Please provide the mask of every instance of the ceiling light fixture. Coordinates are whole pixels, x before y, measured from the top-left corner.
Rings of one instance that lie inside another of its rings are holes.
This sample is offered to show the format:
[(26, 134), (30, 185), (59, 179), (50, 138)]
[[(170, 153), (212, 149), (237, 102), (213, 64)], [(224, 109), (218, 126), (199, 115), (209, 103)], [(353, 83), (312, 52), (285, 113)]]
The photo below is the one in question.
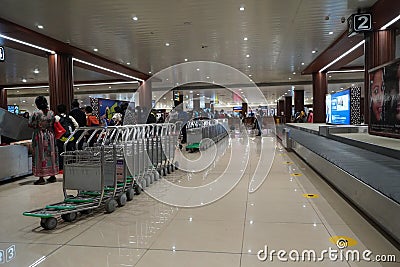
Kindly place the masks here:
[(314, 50), (313, 49), (312, 54), (314, 54), (318, 51)]
[(98, 52), (98, 49), (96, 48), (93, 49), (94, 52)]
[(149, 71), (149, 75), (150, 74), (153, 72)]
[(362, 40), (362, 41), (355, 45), (353, 48), (349, 49), (349, 50), (338, 57), (330, 63), (321, 69), (319, 72), (322, 72), (340, 60), (355, 50), (362, 45), (364, 45), (365, 41), (366, 40)]
[(27, 81), (24, 77), (22, 80), (23, 83), (26, 83)]
[(25, 42), (11, 37), (5, 36), (7, 35), (0, 34), (0, 38), (3, 38), (12, 41), (28, 46), (44, 51), (48, 53), (55, 54), (56, 54), (56, 52), (52, 50), (48, 49)]
[(293, 75), (297, 74), (295, 73), (297, 72), (293, 72)]
[(170, 44), (169, 43), (165, 43), (165, 46), (170, 46)]
[(249, 74), (249, 77), (252, 77), (252, 74)]
[(249, 65), (246, 67), (251, 68), (251, 66)]
[(355, 69), (353, 70), (336, 70), (326, 72), (328, 73), (346, 73), (361, 72), (365, 72), (365, 70), (363, 69)]
[(304, 61), (303, 63), (302, 61), (301, 65), (305, 65)]
[(291, 80), (293, 78), (290, 77), (287, 79)]
[(243, 7), (242, 5), (239, 9), (240, 11), (244, 11), (245, 9), (244, 5)]
[(200, 71), (200, 69), (198, 68), (195, 70)]
[(185, 58), (184, 61), (187, 62), (188, 60), (189, 59)]
[(44, 28), (44, 26), (39, 24), (38, 26), (37, 24), (37, 28), (42, 29)]
[(249, 39), (246, 37), (244, 37), (243, 40), (246, 41)]
[(39, 69), (37, 68), (36, 67), (33, 71), (33, 73), (38, 74), (40, 73)]
[(247, 54), (246, 57), (249, 58), (250, 56), (251, 55)]
[(124, 77), (126, 77), (135, 80), (139, 81), (144, 82), (144, 80), (133, 76), (129, 75), (116, 71), (100, 66), (95, 64), (91, 63), (75, 58), (73, 58), (73, 60), (81, 63), (87, 65), (98, 68), (99, 69), (103, 70), (120, 75)]
[(332, 35), (333, 33), (333, 31), (331, 31), (327, 34)]
[(129, 65), (132, 63), (128, 62), (125, 64)]
[(137, 21), (139, 19), (137, 18), (139, 17), (135, 16), (131, 18), (133, 19), (131, 20)]
[(386, 24), (380, 28), (380, 30), (384, 30), (396, 22), (400, 19), (400, 15), (399, 15), (393, 19)]

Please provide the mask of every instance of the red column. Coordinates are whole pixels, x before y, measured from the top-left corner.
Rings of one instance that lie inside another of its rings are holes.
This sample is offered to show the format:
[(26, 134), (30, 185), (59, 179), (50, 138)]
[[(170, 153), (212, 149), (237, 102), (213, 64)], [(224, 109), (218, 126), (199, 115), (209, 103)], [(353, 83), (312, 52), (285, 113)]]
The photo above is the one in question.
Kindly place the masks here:
[(59, 54), (52, 54), (48, 56), (49, 78), (49, 83), (50, 105), (50, 109), (56, 112), (57, 105), (62, 104), (66, 104), (68, 111), (73, 100), (73, 64), (71, 55)]
[(304, 110), (304, 90), (295, 90), (294, 93), (294, 101), (295, 113)]
[(285, 105), (284, 109), (285, 121), (286, 123), (290, 123), (291, 122), (292, 114), (292, 96), (285, 96)]
[(366, 34), (365, 43), (365, 59), (364, 94), (364, 113), (365, 123), (369, 123), (369, 103), (370, 99), (369, 94), (369, 75), (368, 71), (373, 68), (386, 63), (395, 59), (396, 47), (396, 35), (395, 30), (385, 30), (372, 32)]
[(327, 92), (328, 83), (327, 82), (327, 77), (326, 73), (318, 72), (312, 74), (313, 82), (313, 122), (316, 123), (322, 123), (326, 122), (326, 114), (325, 99)]
[(7, 90), (4, 88), (0, 88), (0, 108), (2, 108), (6, 110), (7, 110)]

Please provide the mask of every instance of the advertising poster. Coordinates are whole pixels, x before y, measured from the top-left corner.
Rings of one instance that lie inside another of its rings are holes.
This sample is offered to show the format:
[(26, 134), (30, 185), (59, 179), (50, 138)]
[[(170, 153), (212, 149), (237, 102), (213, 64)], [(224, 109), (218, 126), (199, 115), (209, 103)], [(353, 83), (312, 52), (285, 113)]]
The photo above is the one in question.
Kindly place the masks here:
[(369, 100), (370, 116), (369, 131), (371, 134), (382, 135), (391, 137), (400, 138), (400, 91), (399, 87), (400, 73), (400, 61), (396, 59), (396, 61), (381, 67), (371, 70), (369, 76), (370, 80), (369, 85)]
[(331, 123), (334, 124), (350, 124), (350, 90), (348, 89), (346, 90), (335, 93), (331, 95)]
[(332, 123), (331, 114), (331, 96), (332, 95), (328, 94), (326, 96), (326, 123)]

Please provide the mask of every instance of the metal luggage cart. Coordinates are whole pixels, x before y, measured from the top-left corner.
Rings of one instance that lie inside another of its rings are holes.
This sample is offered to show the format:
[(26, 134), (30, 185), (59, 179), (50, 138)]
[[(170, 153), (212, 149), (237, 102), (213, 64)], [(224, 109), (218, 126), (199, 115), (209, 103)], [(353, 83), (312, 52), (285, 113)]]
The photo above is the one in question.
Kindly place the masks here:
[(202, 126), (203, 128), (203, 122), (201, 121), (191, 121), (186, 124), (187, 129), (187, 143), (186, 150), (188, 150), (192, 152), (199, 149), (201, 140), (202, 140), (203, 136), (203, 131)]
[[(61, 217), (64, 221), (71, 222), (77, 218), (78, 212), (84, 213), (88, 213), (103, 204), (107, 213), (111, 213), (116, 209), (117, 203), (114, 198), (115, 194), (115, 190), (111, 192), (105, 190), (106, 186), (113, 186), (115, 189), (117, 185), (117, 179), (107, 180), (105, 174), (106, 163), (114, 160), (115, 156), (115, 151), (105, 151), (104, 147), (100, 146), (83, 150), (69, 151), (63, 152), (64, 162), (64, 172), (63, 189), (65, 198), (63, 202), (56, 203), (48, 205), (44, 208), (22, 213), (23, 215), (41, 218), (40, 224), (44, 229), (49, 230), (55, 229), (58, 223), (57, 217)], [(75, 190), (79, 193), (75, 196), (68, 195), (66, 190)]]

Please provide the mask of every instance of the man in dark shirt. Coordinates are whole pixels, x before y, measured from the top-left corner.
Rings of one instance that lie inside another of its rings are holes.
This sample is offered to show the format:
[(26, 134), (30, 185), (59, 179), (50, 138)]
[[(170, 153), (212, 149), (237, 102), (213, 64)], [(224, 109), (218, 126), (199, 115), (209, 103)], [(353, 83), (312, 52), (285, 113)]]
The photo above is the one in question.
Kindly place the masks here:
[(79, 127), (83, 127), (86, 126), (86, 116), (85, 112), (82, 111), (79, 107), (79, 102), (76, 100), (74, 100), (71, 105), (72, 109), (69, 114), (69, 116), (71, 116), (76, 120), (79, 125)]

